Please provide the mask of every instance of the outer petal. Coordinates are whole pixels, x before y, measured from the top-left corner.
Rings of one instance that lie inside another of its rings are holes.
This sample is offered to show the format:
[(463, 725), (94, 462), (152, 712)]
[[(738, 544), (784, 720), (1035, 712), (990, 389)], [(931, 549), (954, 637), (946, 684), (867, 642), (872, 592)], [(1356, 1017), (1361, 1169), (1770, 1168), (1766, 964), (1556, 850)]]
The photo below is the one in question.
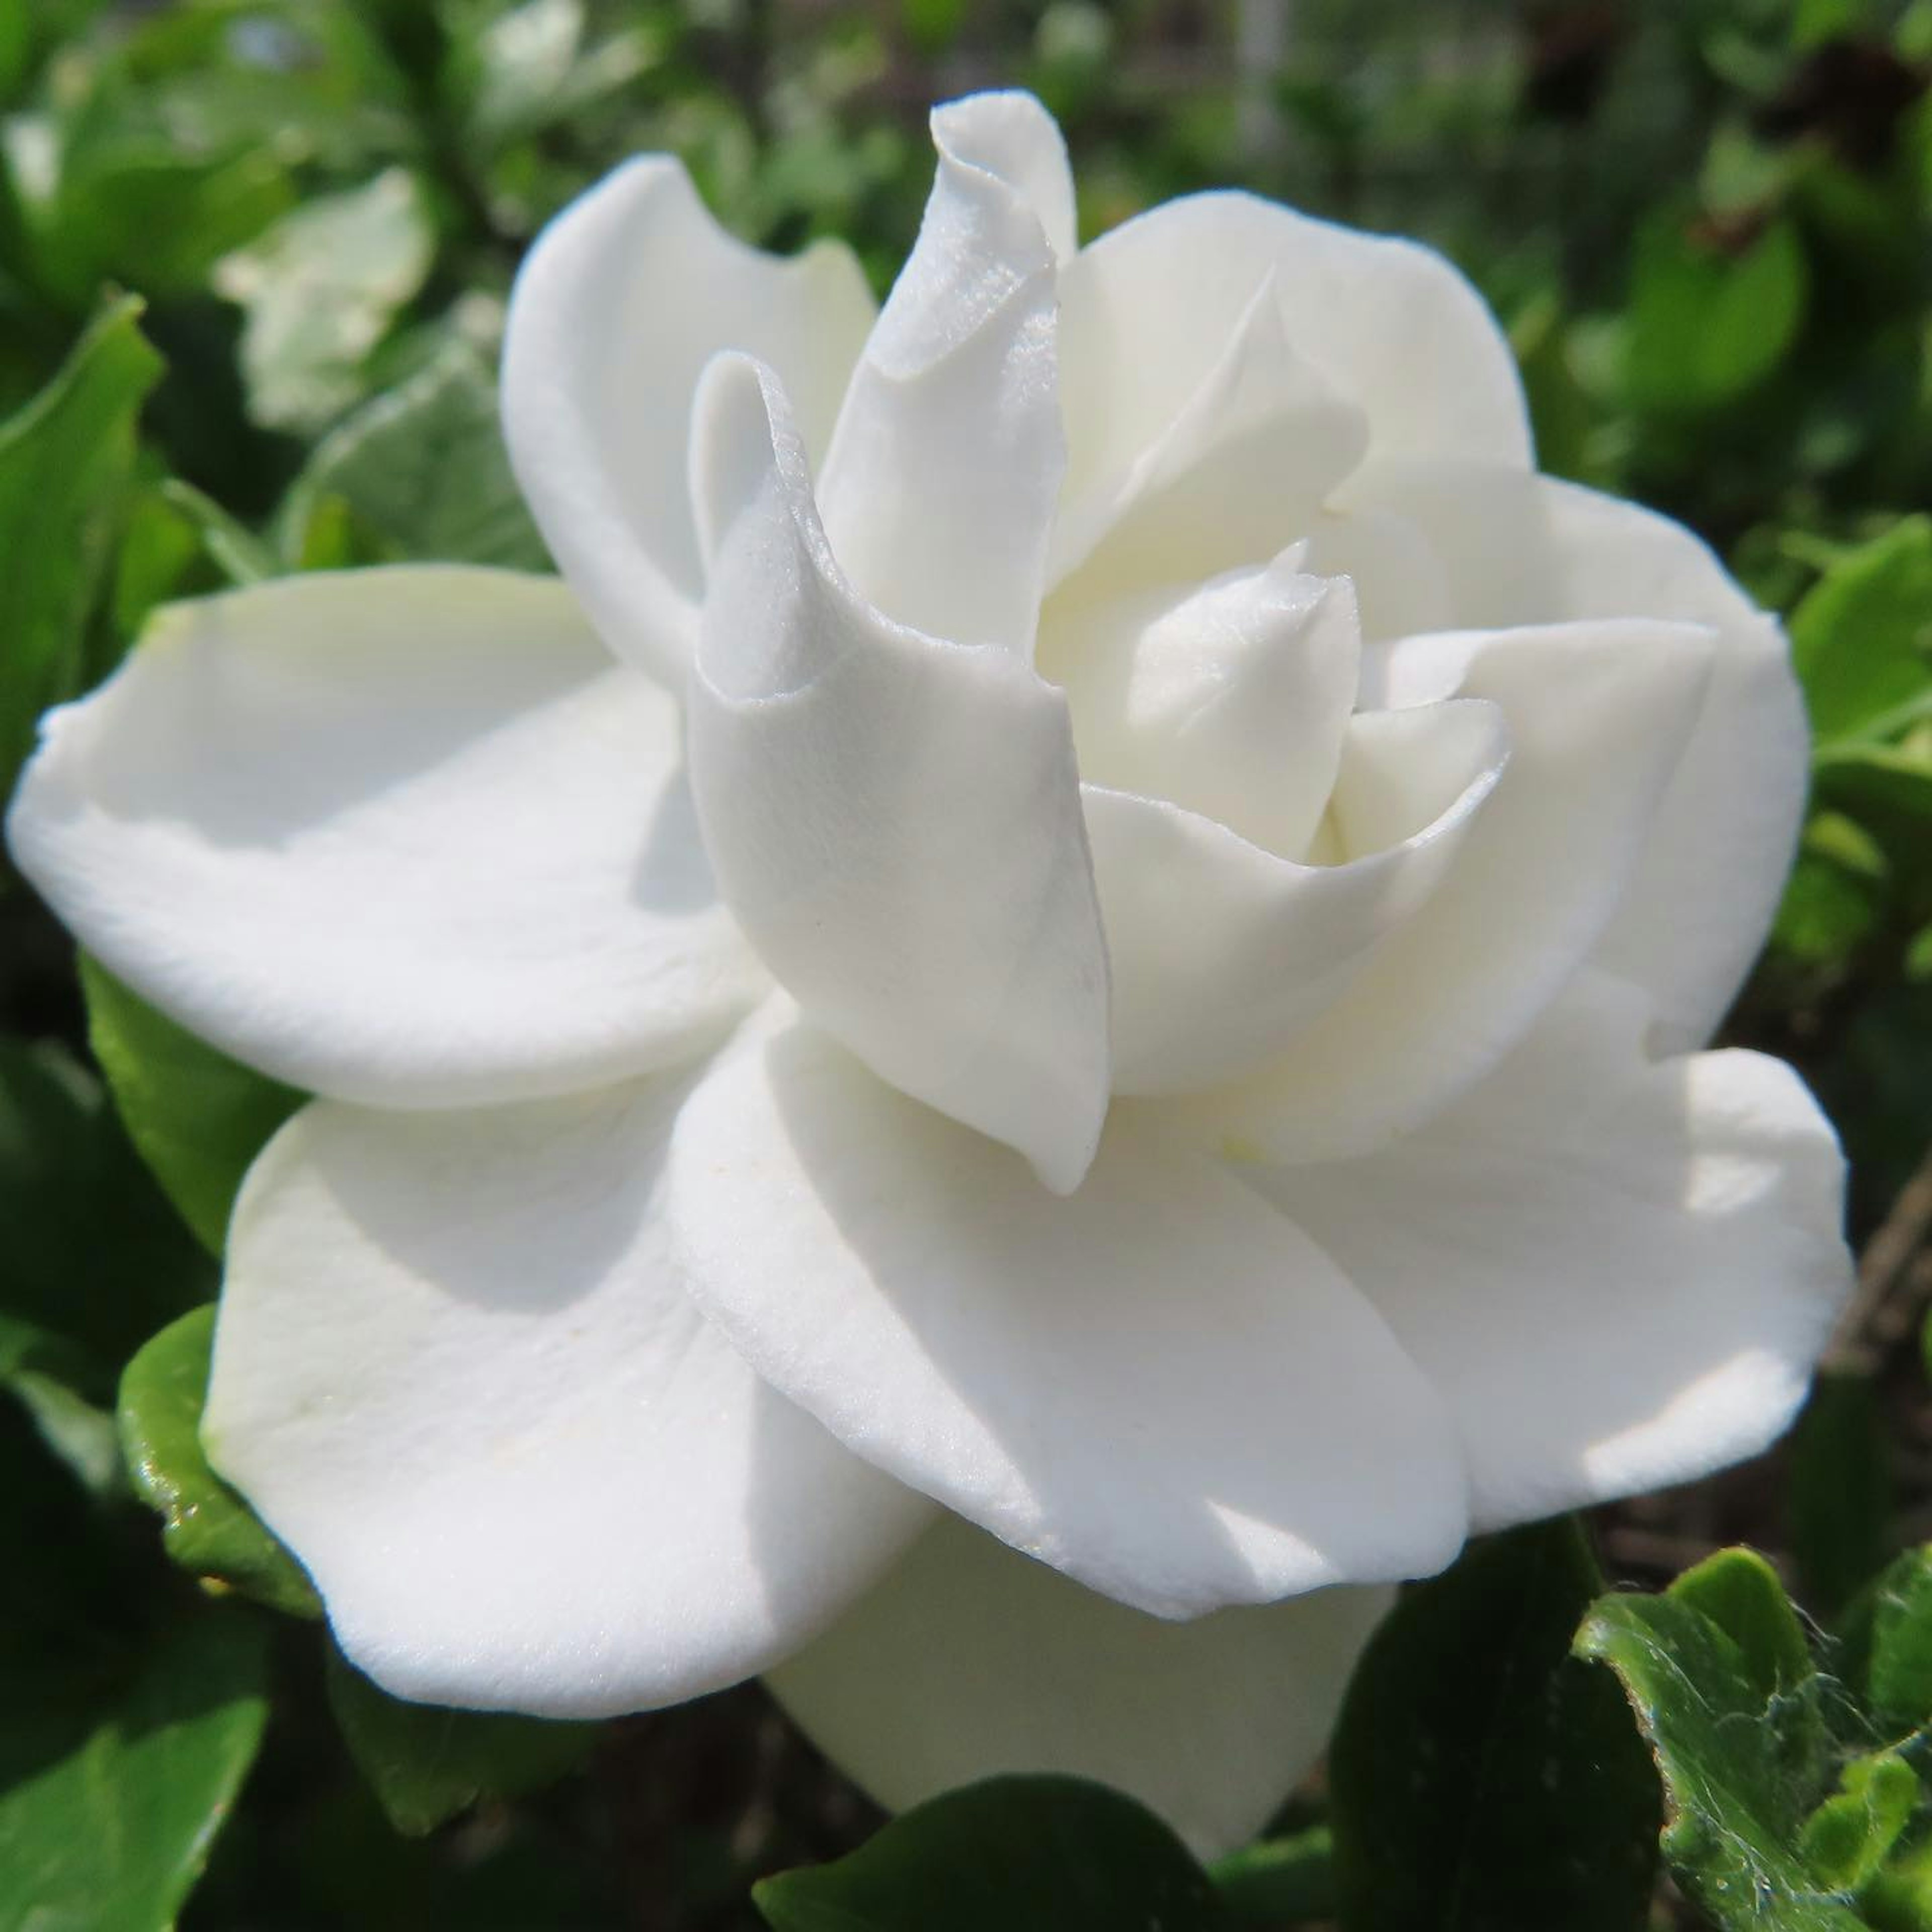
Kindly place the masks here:
[(886, 1088), (822, 1033), (798, 1024), (763, 1040), (748, 1032), (694, 1090), (673, 1136), (668, 1200), (676, 1253), (694, 1294), (758, 1369), (861, 1455), (1096, 1590), (1159, 1616), (1184, 1616), (1348, 1580), (1375, 1581), (1424, 1572), (1448, 1560), (1464, 1533), (1461, 1472), (1428, 1387), (1327, 1256), (1224, 1173), (1130, 1125), (1112, 1130), (1077, 1195), (1055, 1198), (1010, 1154)]
[(938, 168), (920, 236), (866, 345), (838, 418), (818, 491), (826, 532), (839, 564), (863, 596), (892, 619), (958, 643), (1003, 645), (1027, 657), (1031, 650), (1054, 505), (1065, 463), (1056, 394), (1054, 253), (1043, 221), (1063, 221), (1062, 196), (1070, 196), (1058, 130), (1039, 104), (1023, 94), (973, 95), (934, 110), (931, 120)]
[(613, 664), (560, 584), (499, 572), (418, 566), (285, 580), (166, 611), (120, 670), (92, 697), (51, 715), (9, 818), (9, 842), (22, 868), (86, 946), (157, 1005), (226, 1051), (304, 1089), (377, 1106), (438, 1107), (567, 1091), (687, 1059), (718, 1036), (769, 984), (718, 900), (682, 776), (676, 703), (641, 676)]
[(1479, 296), (1446, 260), (1418, 244), (1330, 225), (1242, 193), (1213, 193), (1174, 200), (1123, 224), (1082, 252), (1061, 274), (1064, 399), (1070, 450), (1069, 498), (1106, 496), (1109, 478), (1124, 478), (1189, 407), (1268, 280), (1274, 277), (1288, 343), (1342, 397), (1367, 412), (1370, 453), (1402, 458), (1456, 454), (1526, 469), (1531, 457), (1528, 421), (1512, 353)]
[(1260, 1059), (1279, 1054), (1346, 993), (1376, 953), (1422, 912), (1438, 889), (1454, 890), (1456, 866), (1505, 767), (1509, 736), (1498, 707), (1460, 700), (1402, 711), (1362, 713), (1354, 721), (1334, 800), (1338, 814), (1360, 801), (1375, 816), (1356, 856), (1328, 866), (1297, 862), (1251, 844), (1223, 824), (1159, 800), (1088, 786), (1083, 789), (1113, 972), (1112, 1035), (1117, 1093), (1178, 1093), (1234, 1078)]
[(1509, 722), (1510, 764), (1473, 825), (1443, 886), (1390, 939), (1292, 1052), (1244, 1083), (1178, 1102), (1210, 1138), (1279, 1160), (1328, 1160), (1366, 1151), (1419, 1126), (1480, 1078), (1516, 1044), (1598, 942), (1627, 886), (1702, 702), (1710, 653), (1708, 634), (1685, 626), (1624, 621), (1415, 638), (1364, 658), (1364, 703), (1406, 708), (1458, 694), (1490, 700)]
[(1253, 1184), (1337, 1256), (1453, 1405), (1470, 1462), (1478, 1525), (1490, 1528), (1696, 1478), (1763, 1448), (1791, 1420), (1852, 1276), (1840, 1227), (1844, 1167), (1831, 1127), (1792, 1069), (1757, 1054), (1729, 1051), (1649, 1063), (1643, 1055), (1644, 995), (1607, 976), (1589, 974), (1492, 1078), (1427, 1130), (1363, 1161), (1258, 1173)]
[(1051, 1187), (1076, 1186), (1096, 1147), (1108, 1093), (1106, 957), (1083, 830), (1066, 700), (1011, 651), (940, 643), (892, 624), (858, 598), (832, 560), (813, 508), (805, 464), (768, 373), (735, 358), (716, 367), (701, 400), (696, 459), (716, 567), (688, 704), (693, 782), (709, 848), (728, 902), (772, 972), (808, 1012), (896, 1087), (1024, 1152)]
[(692, 648), (704, 582), (688, 494), (686, 451), (692, 396), (704, 364), (719, 350), (736, 347), (766, 360), (782, 375), (814, 456), (824, 453), (847, 381), (873, 318), (874, 304), (856, 261), (842, 244), (820, 243), (790, 260), (764, 255), (735, 239), (712, 221), (676, 159), (656, 154), (633, 160), (571, 205), (544, 230), (520, 272), (509, 307), (502, 366), (504, 426), (517, 476), (552, 552), (612, 648), (676, 681)]
[(865, 1600), (810, 1646), (766, 1677), (784, 1708), (838, 1765), (889, 1808), (904, 1808), (955, 1786), (1004, 1772), (1057, 1772), (1094, 1778), (1136, 1797), (1168, 1820), (1204, 1857), (1243, 1844), (1262, 1826), (1326, 1746), (1353, 1664), (1394, 1597), (1384, 1588), (1329, 1590), (1273, 1606), (1232, 1608), (1184, 1624), (1163, 1622), (1113, 1603), (1016, 1554), (953, 1517), (936, 1525)]
[(1654, 1050), (1676, 1051), (1701, 1043), (1714, 1030), (1764, 941), (1792, 860), (1804, 803), (1809, 745), (1802, 698), (1781, 627), (1751, 603), (1704, 544), (1682, 526), (1633, 505), (1550, 478), (1455, 465), (1391, 469), (1364, 478), (1360, 494), (1379, 509), (1393, 506), (1429, 536), (1450, 576), (1456, 623), (1487, 625), (1624, 616), (1681, 619), (1711, 627), (1718, 642), (1705, 703), (1628, 890), (1596, 953), (1598, 963), (1646, 988), (1655, 1004)]
[(406, 1117), (318, 1102), (285, 1128), (251, 1170), (233, 1222), (204, 1436), (213, 1460), (309, 1568), (348, 1654), (387, 1688), (407, 1698), (560, 1715), (601, 1715), (676, 1701), (741, 1678), (804, 1641), (868, 1586), (928, 1519), (931, 1507), (857, 1460), (759, 1380), (688, 1304), (667, 1265), (656, 1196), (665, 1136), (685, 1083), (668, 1078), (567, 1100), (479, 1112)]

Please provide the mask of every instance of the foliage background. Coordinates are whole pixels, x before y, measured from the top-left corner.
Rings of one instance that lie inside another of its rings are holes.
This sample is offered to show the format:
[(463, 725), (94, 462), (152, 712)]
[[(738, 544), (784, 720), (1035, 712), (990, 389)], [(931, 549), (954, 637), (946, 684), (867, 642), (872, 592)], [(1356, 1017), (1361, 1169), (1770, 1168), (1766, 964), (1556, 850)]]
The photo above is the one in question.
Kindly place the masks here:
[[(1729, 1034), (1797, 1060), (1833, 1114), (1852, 1158), (1862, 1289), (1799, 1430), (1774, 1457), (1714, 1482), (1605, 1511), (1592, 1529), (1610, 1581), (1657, 1587), (1736, 1541), (1762, 1550), (1820, 1634), (1898, 1553), (1932, 1538), (1932, 1413), (1920, 1335), (1932, 1267), (1932, 0), (0, 0), (0, 784), (9, 784), (39, 709), (94, 682), (160, 600), (291, 569), (423, 555), (543, 564), (496, 447), (489, 373), (515, 264), (547, 215), (628, 153), (674, 149), (729, 226), (770, 247), (845, 235), (883, 290), (911, 238), (930, 174), (925, 105), (987, 83), (1031, 86), (1060, 117), (1075, 157), (1087, 236), (1178, 192), (1240, 183), (1339, 218), (1434, 240), (1476, 279), (1508, 326), (1527, 378), (1545, 466), (1666, 508), (1706, 535), (1761, 600), (1789, 614), (1819, 739), (1813, 817), (1776, 935)], [(562, 1740), (400, 1714), (329, 1661), (314, 1624), (207, 1596), (179, 1566), (300, 1597), (190, 1472), (193, 1352), (149, 1358), (123, 1460), (112, 1418), (122, 1370), (148, 1334), (211, 1293), (214, 1270), (134, 1153), (94, 1066), (97, 1052), (171, 1193), (218, 1238), (221, 1183), (164, 1141), (184, 1080), (220, 1112), (221, 1069), (187, 1062), (97, 987), (92, 1043), (69, 944), (16, 879), (0, 904), (0, 1928), (161, 1924), (208, 1856), (182, 1922), (190, 1928), (755, 1926), (751, 1879), (856, 1845), (879, 1822), (752, 1688)], [(1485, 1882), (1490, 1868), (1542, 1869), (1465, 1820), (1456, 1886), (1370, 1904), (1329, 1850), (1318, 1784), (1288, 1815), (1294, 1851), (1223, 1878), (1222, 1905), (1241, 1924), (1552, 1928), (1563, 1894)], [(1424, 1856), (1394, 1796), (1416, 1761), (1480, 1720), (1436, 1711), (1396, 1672), (1372, 1686), (1383, 1756), (1338, 1750), (1333, 1802), (1384, 1813), (1390, 1862)], [(1854, 1860), (1818, 1882), (1757, 1874), (1754, 1925), (1932, 1924)], [(1454, 1618), (1528, 1575), (1480, 1552), (1428, 1627), (1477, 1695), (1557, 1695)], [(1681, 1844), (1654, 1900), (1602, 1924), (1743, 1922)], [(1925, 1798), (1910, 1782), (1877, 1857), (1903, 1870), (1925, 1844)], [(166, 1550), (148, 1510), (188, 1480)], [(1684, 1601), (1739, 1601), (1736, 1569)], [(1595, 1574), (1552, 1614), (1565, 1642)], [(1571, 1730), (1630, 1726), (1618, 1699)], [(277, 1103), (256, 1092), (234, 1104), (262, 1126)], [(1583, 1836), (1616, 1806), (1592, 1786)]]

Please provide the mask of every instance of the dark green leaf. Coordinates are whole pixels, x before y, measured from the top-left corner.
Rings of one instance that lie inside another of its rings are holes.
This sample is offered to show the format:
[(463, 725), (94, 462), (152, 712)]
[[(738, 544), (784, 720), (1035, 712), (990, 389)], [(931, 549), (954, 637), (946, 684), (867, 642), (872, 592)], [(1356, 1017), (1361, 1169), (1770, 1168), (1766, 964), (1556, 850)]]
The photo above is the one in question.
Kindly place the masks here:
[(133, 1142), (190, 1227), (212, 1253), (221, 1252), (234, 1198), (249, 1165), (274, 1132), (307, 1097), (233, 1061), (147, 1005), (85, 955), (80, 970), (88, 1006), (90, 1042)]
[(1619, 1679), (1664, 1777), (1667, 1820), (1663, 1845), (1678, 1882), (1726, 1932), (1850, 1932), (1861, 1922), (1800, 1847), (1808, 1818), (1830, 1791), (1834, 1768), (1822, 1718), (1818, 1682), (1807, 1669), (1798, 1677), (1791, 1635), (1796, 1616), (1766, 1567), (1747, 1552), (1728, 1552), (1710, 1560), (1661, 1597), (1603, 1597), (1592, 1609), (1576, 1639), (1578, 1655), (1608, 1664)]
[(344, 505), (368, 542), (370, 561), (412, 560), (461, 562), (548, 570), (550, 561), (511, 472), (502, 437), (494, 382), (474, 350), (458, 342), (449, 345), (413, 377), (358, 411), (322, 443), (294, 488), (284, 514), (284, 548), (293, 560), (310, 546), (315, 523), (332, 504)]
[(1897, 1546), (1892, 1528), (1892, 1496), (1889, 1447), (1885, 1419), (1869, 1376), (1828, 1370), (1819, 1375), (1792, 1437), (1788, 1513), (1804, 1601), (1820, 1616), (1832, 1618), (1879, 1572)]
[(1169, 1829), (1133, 1801), (1100, 1786), (1064, 1777), (1018, 1776), (996, 1778), (935, 1798), (892, 1820), (857, 1851), (831, 1864), (784, 1873), (754, 1887), (754, 1900), (775, 1932), (1218, 1932), (1229, 1922), (1208, 1877)]
[(84, 627), (96, 602), (133, 465), (136, 418), (163, 367), (136, 326), (142, 304), (129, 298), (114, 305), (88, 331), (50, 386), (0, 429), (0, 529), (14, 532), (0, 577), (0, 796), (10, 790), (42, 711), (76, 694), (84, 674)]
[(0, 1724), (0, 1924), (11, 1928), (154, 1932), (170, 1925), (201, 1870), (258, 1748), (267, 1713), (266, 1634), (254, 1618), (209, 1607), (164, 1634), (131, 1675), (82, 1666), (5, 1676), (5, 1722)]
[(174, 1562), (210, 1586), (236, 1590), (290, 1614), (314, 1618), (322, 1614), (320, 1600), (298, 1564), (209, 1466), (198, 1432), (208, 1384), (215, 1310), (210, 1306), (194, 1310), (157, 1334), (130, 1362), (122, 1380), (118, 1413), (123, 1450), (137, 1492), (163, 1517), (164, 1544)]
[(1330, 1759), (1337, 1891), (1349, 1932), (1631, 1932), (1645, 1924), (1656, 1856), (1658, 1796), (1655, 1777), (1612, 1685), (1569, 1658), (1575, 1624), (1602, 1580), (1579, 1526), (1564, 1521), (1512, 1532), (1474, 1546), (1445, 1575), (1409, 1589), (1368, 1646), (1346, 1699)]
[(1832, 1665), (1865, 1708), (1874, 1740), (1890, 1740), (1932, 1724), (1932, 1544), (1903, 1553), (1877, 1578), (1847, 1613)]
[(422, 1834), (485, 1797), (512, 1796), (550, 1784), (580, 1764), (596, 1743), (599, 1729), (595, 1724), (548, 1721), (508, 1714), (478, 1712), (410, 1703), (388, 1696), (331, 1650), (327, 1681), (329, 1700), (352, 1755), (398, 1831)]
[(1884, 534), (1836, 560), (1796, 610), (1790, 622), (1794, 659), (1804, 688), (1815, 735), (1827, 747), (1848, 740), (1872, 740), (1932, 703), (1932, 520), (1921, 516), (1904, 518)]
[(0, 1040), (0, 1227), (5, 1228), (4, 1261), (0, 1263), (0, 1327), (12, 1335), (16, 1366), (58, 1376), (94, 1405), (110, 1403), (121, 1364), (157, 1326), (206, 1298), (212, 1286), (212, 1273), (135, 1158), (96, 1081), (62, 1051)]

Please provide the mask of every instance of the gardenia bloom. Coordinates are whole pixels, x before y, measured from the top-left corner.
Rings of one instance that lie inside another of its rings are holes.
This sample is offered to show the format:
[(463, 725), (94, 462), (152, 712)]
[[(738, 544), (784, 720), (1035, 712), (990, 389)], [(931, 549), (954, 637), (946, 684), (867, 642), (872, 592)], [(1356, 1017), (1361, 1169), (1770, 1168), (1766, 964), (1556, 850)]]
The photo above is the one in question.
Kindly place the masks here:
[(1029, 97), (986, 94), (937, 112), (938, 175), (916, 249), (880, 313), (843, 248), (775, 260), (722, 234), (668, 157), (626, 166), (566, 211), (538, 243), (512, 298), (503, 371), (508, 446), (562, 579), (424, 566), (294, 578), (172, 609), (98, 693), (51, 716), (10, 820), (19, 863), (106, 968), (226, 1053), (320, 1096), (260, 1156), (234, 1214), (205, 1436), (212, 1457), (310, 1569), (349, 1656), (403, 1696), (578, 1716), (662, 1706), (761, 1672), (809, 1732), (888, 1804), (999, 1768), (1070, 1768), (1136, 1791), (1205, 1846), (1252, 1830), (1322, 1744), (1348, 1668), (1396, 1580), (1433, 1572), (1474, 1532), (1696, 1476), (1760, 1448), (1787, 1424), (1846, 1282), (1834, 1136), (1793, 1073), (1753, 1053), (1700, 1052), (1766, 934), (1802, 810), (1806, 734), (1781, 634), (1682, 528), (1536, 472), (1512, 358), (1480, 299), (1437, 255), (1230, 194), (1178, 200), (1080, 249), (1059, 134)]

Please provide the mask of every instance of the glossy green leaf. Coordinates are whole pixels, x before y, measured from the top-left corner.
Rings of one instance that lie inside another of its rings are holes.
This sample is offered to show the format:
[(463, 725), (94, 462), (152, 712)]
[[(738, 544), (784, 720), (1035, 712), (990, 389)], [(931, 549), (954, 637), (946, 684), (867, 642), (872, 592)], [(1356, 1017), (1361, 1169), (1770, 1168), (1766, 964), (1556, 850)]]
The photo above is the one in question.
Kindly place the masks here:
[(331, 1648), (327, 1681), (328, 1699), (351, 1754), (397, 1829), (412, 1835), (424, 1834), (484, 1798), (512, 1796), (548, 1784), (580, 1765), (594, 1746), (601, 1730), (596, 1724), (543, 1720), (510, 1714), (472, 1712), (405, 1702), (383, 1692)]
[(158, 1932), (170, 1925), (199, 1875), (258, 1749), (267, 1714), (266, 1634), (259, 1622), (242, 1612), (206, 1607), (164, 1632), (130, 1672), (114, 1660), (95, 1664), (73, 1646), (52, 1670), (4, 1672), (5, 1722), (0, 1724), (0, 1925), (45, 1932)]
[(85, 678), (84, 628), (98, 600), (133, 469), (136, 418), (163, 366), (137, 327), (142, 304), (130, 298), (112, 305), (86, 332), (50, 386), (0, 428), (0, 530), (19, 533), (6, 546), (6, 566), (0, 573), (0, 796), (10, 792), (44, 710), (76, 695)]
[(1444, 1576), (1410, 1588), (1372, 1641), (1358, 1668), (1338, 1725), (1330, 1761), (1337, 1894), (1349, 1932), (1636, 1932), (1645, 1924), (1657, 1852), (1658, 1781), (1612, 1684), (1570, 1658), (1570, 1637), (1602, 1580), (1580, 1526), (1567, 1520), (1514, 1532), (1474, 1546)]
[(495, 384), (475, 350), (453, 342), (408, 381), (360, 409), (320, 444), (292, 492), (282, 518), (284, 551), (297, 558), (312, 544), (316, 524), (335, 506), (346, 511), (370, 562), (401, 560), (464, 562), (536, 570), (549, 569), (550, 561), (512, 476), (500, 429)]
[(107, 1078), (118, 1110), (136, 1148), (189, 1226), (212, 1253), (221, 1252), (235, 1196), (249, 1165), (276, 1130), (304, 1102), (306, 1096), (231, 1060), (148, 1005), (92, 959), (82, 956), (80, 971), (88, 1008), (90, 1044)]
[(1838, 559), (1800, 604), (1790, 621), (1794, 661), (1803, 682), (1814, 730), (1822, 746), (1832, 749), (1844, 740), (1874, 740), (1932, 705), (1932, 519), (1918, 515), (1902, 519), (1883, 535)]
[(358, 398), (364, 361), (423, 284), (434, 255), (435, 238), (422, 194), (407, 171), (391, 168), (362, 188), (308, 200), (244, 248), (225, 256), (215, 269), (214, 287), (246, 312), (240, 356), (252, 417), (266, 427), (313, 431)]
[(1621, 1682), (1664, 1778), (1667, 1819), (1662, 1845), (1678, 1883), (1726, 1932), (1850, 1932), (1862, 1922), (1845, 1903), (1832, 1874), (1817, 1869), (1804, 1848), (1804, 1830), (1817, 1806), (1831, 1794), (1836, 1767), (1808, 1654), (1801, 1665), (1802, 1628), (1772, 1572), (1750, 1552), (1729, 1551), (1709, 1559), (1661, 1596), (1606, 1595), (1592, 1606), (1576, 1639), (1577, 1655), (1609, 1665)]
[(1220, 1932), (1230, 1922), (1208, 1877), (1167, 1827), (1132, 1800), (1096, 1784), (1060, 1776), (1014, 1776), (995, 1778), (940, 1796), (896, 1817), (856, 1851), (832, 1864), (788, 1872), (757, 1885), (753, 1899), (774, 1932)]
[(198, 1436), (208, 1382), (215, 1310), (206, 1306), (184, 1316), (155, 1336), (130, 1361), (122, 1378), (118, 1412), (123, 1451), (138, 1494), (162, 1516), (164, 1542), (172, 1561), (216, 1590), (233, 1589), (293, 1616), (320, 1616), (320, 1602), (300, 1565), (209, 1465)]

